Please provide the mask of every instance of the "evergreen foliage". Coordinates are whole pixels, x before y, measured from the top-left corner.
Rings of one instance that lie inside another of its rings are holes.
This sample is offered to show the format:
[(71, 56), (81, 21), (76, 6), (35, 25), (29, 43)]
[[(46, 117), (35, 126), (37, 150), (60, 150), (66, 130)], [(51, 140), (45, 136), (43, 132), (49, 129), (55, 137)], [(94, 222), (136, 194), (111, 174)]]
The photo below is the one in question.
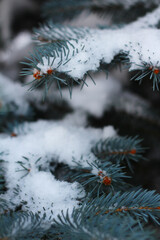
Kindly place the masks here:
[(78, 162), (76, 168), (73, 169), (77, 171), (74, 173), (70, 173), (72, 179), (76, 181), (78, 181), (84, 186), (88, 187), (89, 189), (89, 194), (93, 194), (94, 193), (99, 195), (99, 194), (104, 192), (104, 191), (108, 192), (113, 190), (126, 190), (128, 186), (128, 184), (122, 179), (128, 178), (130, 177), (125, 175), (124, 168), (118, 164), (113, 164), (110, 162), (102, 162), (96, 159), (90, 163), (90, 162), (86, 161), (87, 166), (85, 167), (79, 163)]
[[(142, 145), (142, 139), (138, 136), (121, 136), (111, 133), (106, 134), (105, 130), (89, 129), (87, 133), (81, 128), (69, 126), (66, 117), (57, 124), (54, 121), (52, 130), (42, 122), (43, 127), (47, 131), (42, 135), (37, 135), (37, 142), (33, 140), (33, 150), (37, 150), (38, 141), (41, 136), (45, 139), (57, 134), (57, 144), (65, 145), (53, 153), (50, 144), (48, 149), (44, 145), (40, 155), (44, 150), (44, 156), (39, 156), (31, 152), (9, 162), (8, 157), (7, 147), (3, 145), (0, 154), (0, 240), (46, 240), (50, 239), (79, 240), (151, 240), (157, 239), (157, 232), (149, 224), (160, 225), (160, 194), (153, 190), (148, 190), (130, 184), (130, 180), (134, 177), (134, 165), (146, 161), (145, 152), (147, 148)], [(157, 26), (160, 20), (158, 13), (160, 12), (159, 2), (155, 0), (145, 5), (143, 0), (139, 1), (135, 0), (131, 2), (127, 1), (83, 0), (79, 1), (73, 0), (61, 1), (48, 0), (42, 7), (43, 15), (49, 19), (46, 23), (35, 29), (33, 38), (37, 46), (26, 60), (21, 62), (24, 66), (21, 76), (32, 78), (31, 82), (28, 81), (25, 85), (30, 85), (29, 90), (37, 92), (43, 90), (47, 98), (49, 88), (59, 90), (61, 97), (67, 88), (71, 96), (77, 83), (81, 88), (89, 86), (86, 80), (90, 79), (95, 85), (94, 73), (103, 71), (109, 75), (112, 68), (120, 67), (134, 72), (131, 79), (141, 83), (147, 76), (153, 83), (153, 90), (159, 90), (160, 76), (159, 54), (155, 51), (157, 46), (152, 46), (147, 52), (146, 45), (151, 42), (146, 38), (151, 34), (154, 41), (160, 38), (159, 30)], [(97, 28), (75, 27), (60, 24), (66, 19), (71, 19), (85, 10), (101, 14), (109, 9), (121, 7), (124, 12), (138, 6), (139, 2), (146, 9), (152, 8), (153, 12), (142, 17), (135, 21), (122, 26), (116, 25), (112, 26), (98, 26)], [(10, 135), (9, 144), (14, 148), (14, 138), (18, 138), (25, 143), (23, 136), (29, 139), (34, 126), (26, 130), (24, 120), (30, 121), (34, 115), (31, 107), (23, 117), (16, 112), (17, 107), (11, 101), (1, 116), (0, 130)], [(57, 202), (50, 203), (50, 199), (45, 201), (45, 196), (40, 194), (49, 186), (56, 187), (55, 194), (51, 191), (51, 198), (55, 197)], [(84, 141), (83, 151), (79, 151), (79, 158), (74, 157), (74, 147), (72, 151), (66, 148), (75, 142), (75, 146)], [(26, 192), (31, 188), (34, 180), (35, 185), (32, 189), (36, 189), (39, 195)], [(37, 182), (47, 178), (47, 184), (43, 186), (43, 182), (40, 190)], [(75, 196), (70, 196), (66, 190), (68, 186), (75, 192)], [(65, 176), (58, 176), (57, 165), (61, 169)], [(64, 199), (65, 204), (59, 207), (58, 203)], [(66, 152), (65, 160), (61, 152), (64, 148)], [(56, 216), (52, 209), (57, 207)], [(147, 17), (151, 21), (151, 25), (146, 21)], [(77, 134), (81, 141), (76, 142)], [(50, 182), (58, 184), (54, 186), (50, 185)], [(13, 120), (8, 120), (11, 115)], [(68, 206), (67, 210), (62, 208)]]
[[(125, 217), (121, 218), (122, 217), (116, 216), (117, 217), (110, 216), (107, 218), (101, 215), (101, 216), (90, 218), (87, 219), (85, 212), (78, 212), (74, 211), (71, 217), (73, 218), (70, 218), (68, 214), (60, 216), (59, 217), (59, 221), (56, 222), (56, 227), (61, 231), (63, 228), (63, 233), (61, 234), (62, 238), (67, 239), (99, 239), (99, 238), (107, 240), (118, 238), (119, 239), (152, 239), (153, 237), (153, 232), (151, 231), (141, 231), (140, 228), (137, 223), (133, 218), (129, 217)], [(99, 226), (98, 228), (96, 227)]]
[(95, 145), (92, 149), (92, 151), (98, 158), (103, 159), (112, 159), (117, 158), (117, 161), (120, 162), (126, 160), (127, 162), (130, 160), (137, 161), (143, 158), (142, 153), (144, 153), (144, 148), (141, 147), (140, 144), (143, 141), (140, 139), (136, 136), (137, 137), (118, 137), (109, 139), (101, 140), (95, 144)]

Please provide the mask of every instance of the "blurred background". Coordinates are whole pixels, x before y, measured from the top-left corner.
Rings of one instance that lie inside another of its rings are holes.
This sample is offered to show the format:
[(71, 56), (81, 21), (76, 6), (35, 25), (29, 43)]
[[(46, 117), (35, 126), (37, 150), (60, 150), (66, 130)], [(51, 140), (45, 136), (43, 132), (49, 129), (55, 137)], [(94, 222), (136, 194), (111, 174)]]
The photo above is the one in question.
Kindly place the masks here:
[[(38, 27), (48, 19), (52, 19), (54, 23), (58, 23), (77, 27), (82, 26), (104, 28), (111, 28), (120, 27), (135, 20), (156, 8), (160, 1), (115, 1), (107, 0), (96, 1), (90, 0), (76, 1), (52, 1), (52, 8), (47, 7), (46, 1), (42, 0), (0, 0), (0, 103), (1, 109), (6, 111), (1, 118), (0, 132), (9, 131), (12, 133), (12, 127), (7, 127), (14, 125), (15, 120), (22, 121), (35, 121), (38, 119), (61, 119), (67, 114), (75, 111), (85, 112), (86, 126), (91, 126), (99, 128), (108, 125), (113, 125), (117, 131), (119, 135), (138, 136), (143, 139), (143, 146), (148, 148), (146, 152), (146, 156), (149, 160), (135, 165), (134, 183), (150, 189), (155, 189), (160, 193), (160, 110), (159, 106), (160, 102), (160, 93), (152, 90), (152, 81), (146, 78), (141, 85), (136, 82), (129, 80), (135, 73), (130, 73), (126, 70), (121, 71), (122, 66), (107, 66), (109, 69), (109, 76), (107, 80), (105, 73), (96, 73), (92, 76), (96, 82), (96, 86), (89, 82), (89, 88), (84, 88), (81, 92), (76, 86), (71, 100), (69, 99), (68, 94), (63, 88), (63, 99), (59, 98), (58, 90), (54, 88), (49, 94), (45, 102), (42, 99), (42, 92), (40, 88), (37, 92), (29, 92), (22, 85), (32, 79), (29, 77), (21, 77), (20, 73), (22, 66), (20, 62), (24, 61), (24, 56), (29, 56), (29, 52), (32, 52), (35, 44), (32, 39), (33, 29)], [(23, 113), (24, 103), (29, 107), (29, 113)]]

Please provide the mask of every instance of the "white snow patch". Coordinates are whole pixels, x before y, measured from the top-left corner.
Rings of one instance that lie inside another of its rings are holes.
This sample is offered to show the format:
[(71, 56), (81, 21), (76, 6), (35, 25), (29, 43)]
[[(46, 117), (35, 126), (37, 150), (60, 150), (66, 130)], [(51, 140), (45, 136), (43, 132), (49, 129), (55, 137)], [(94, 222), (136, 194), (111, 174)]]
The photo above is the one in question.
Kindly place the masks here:
[(27, 90), (18, 83), (12, 81), (8, 78), (0, 73), (0, 102), (2, 103), (2, 107), (8, 104), (10, 108), (10, 110), (12, 109), (12, 105), (13, 103), (15, 104), (17, 109), (14, 108), (14, 112), (15, 110), (17, 114), (26, 114), (29, 108), (29, 104), (26, 100), (27, 95), (26, 91)]
[[(97, 77), (92, 76), (95, 79), (96, 85), (95, 85), (91, 82), (90, 81), (87, 88), (85, 85), (81, 92), (79, 87), (74, 87), (72, 98), (71, 100), (68, 95), (68, 91), (66, 90), (62, 92), (64, 100), (65, 99), (71, 105), (73, 109), (82, 109), (87, 112), (97, 117), (101, 117), (106, 109), (110, 108), (112, 104), (113, 100), (118, 93), (119, 95), (121, 91), (121, 87), (120, 82), (119, 82), (109, 77), (107, 80), (103, 74)], [(86, 82), (88, 83), (88, 78)]]
[[(82, 127), (83, 119), (77, 124), (74, 124), (68, 117), (61, 121), (40, 121), (32, 123), (27, 123), (22, 127), (25, 129), (25, 133), (21, 133), (16, 137), (12, 138), (4, 134), (0, 135), (1, 147), (1, 151), (8, 153), (3, 156), (6, 161), (5, 168), (6, 166), (6, 178), (8, 191), (3, 197), (12, 202), (17, 206), (22, 203), (24, 210), (29, 210), (35, 213), (38, 212), (42, 215), (46, 212), (46, 222), (52, 218), (57, 216), (62, 210), (66, 211), (68, 208), (70, 212), (74, 207), (78, 207), (78, 199), (84, 196), (85, 193), (82, 187), (77, 183), (59, 182), (49, 171), (49, 162), (52, 161), (65, 163), (72, 167), (76, 164), (71, 160), (81, 161), (81, 165), (86, 163), (82, 158), (82, 156), (89, 158), (91, 162), (93, 159), (91, 152), (91, 148), (95, 142), (102, 138), (111, 137), (116, 135), (115, 130), (110, 126), (103, 129), (87, 128)], [(17, 189), (17, 193), (15, 195), (15, 189)], [(40, 156), (42, 158), (37, 161)], [(27, 159), (23, 158), (24, 155)]]
[(22, 202), (27, 202), (24, 204), (22, 209), (27, 211), (31, 211), (34, 213), (38, 212), (42, 217), (45, 212), (46, 216), (45, 221), (51, 219), (56, 218), (58, 214), (60, 214), (62, 210), (66, 211), (68, 209), (70, 213), (74, 207), (78, 207), (78, 202), (77, 198), (84, 197), (85, 192), (82, 188), (77, 182), (71, 183), (56, 180), (54, 176), (50, 173), (42, 171), (30, 174), (23, 179), (19, 180), (18, 185), (19, 185), (18, 190), (19, 190), (18, 195), (14, 194), (10, 189), (4, 198), (6, 198), (11, 200), (15, 205), (19, 205)]
[(134, 63), (131, 69), (141, 69), (143, 61), (158, 67), (160, 51), (159, 48), (160, 38), (160, 34), (158, 29), (154, 29), (148, 28), (143, 29), (137, 27), (137, 29), (131, 27), (131, 28), (111, 30), (90, 30), (88, 34), (85, 35), (83, 39), (79, 39), (77, 43), (71, 39), (70, 43), (74, 45), (74, 49), (71, 45), (68, 45), (68, 54), (66, 59), (66, 52), (63, 52), (60, 58), (55, 52), (55, 57), (43, 57), (43, 63), (38, 63), (37, 68), (39, 68), (43, 74), (47, 73), (48, 67), (55, 70), (59, 72), (64, 72), (72, 77), (76, 79), (81, 79), (87, 71), (95, 71), (99, 68), (100, 62), (110, 63), (114, 56), (122, 52), (129, 52), (129, 56), (130, 60)]

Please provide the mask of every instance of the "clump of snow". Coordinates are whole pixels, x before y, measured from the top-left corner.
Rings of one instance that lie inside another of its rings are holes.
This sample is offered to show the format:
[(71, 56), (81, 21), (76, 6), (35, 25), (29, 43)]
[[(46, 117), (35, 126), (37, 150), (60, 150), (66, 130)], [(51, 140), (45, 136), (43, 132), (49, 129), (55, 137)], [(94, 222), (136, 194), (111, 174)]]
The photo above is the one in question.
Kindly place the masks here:
[[(105, 73), (92, 76), (97, 84), (95, 86), (89, 78), (85, 79), (88, 86), (84, 86), (82, 90), (78, 87), (74, 87), (74, 88), (71, 100), (66, 89), (62, 89), (63, 100), (67, 101), (68, 104), (74, 109), (73, 113), (66, 115), (63, 124), (67, 124), (79, 126), (87, 126), (87, 115), (88, 113), (94, 116), (99, 117), (103, 116), (104, 111), (110, 109), (108, 108), (113, 107), (119, 110), (125, 111), (131, 114), (135, 114), (139, 116), (146, 117), (146, 112), (148, 112), (150, 107), (148, 103), (145, 99), (140, 98), (133, 94), (123, 91), (121, 84), (122, 83), (110, 76), (106, 79)], [(34, 104), (37, 108), (42, 110), (40, 111), (46, 110), (49, 102), (50, 104), (58, 102), (62, 105), (62, 100), (54, 86), (49, 93), (49, 99), (41, 105), (42, 94), (42, 90), (38, 90), (33, 93), (25, 90), (27, 89), (17, 82), (12, 81), (4, 75), (0, 74), (0, 96), (1, 112), (4, 106), (8, 106), (10, 111), (14, 110), (14, 113), (23, 115), (27, 114), (29, 109), (30, 103)], [(15, 129), (15, 133), (19, 135), (19, 132), (24, 133), (27, 129), (22, 126)]]
[[(82, 109), (87, 112), (97, 117), (101, 117), (106, 109), (110, 108), (112, 105), (113, 100), (118, 93), (119, 95), (122, 90), (121, 91), (121, 86), (119, 82), (114, 79), (109, 77), (107, 80), (103, 73), (97, 77), (92, 77), (95, 79), (96, 85), (96, 86), (91, 82), (89, 82), (89, 86), (87, 87), (85, 86), (81, 92), (79, 87), (75, 87), (73, 92), (72, 99), (69, 98), (67, 90), (63, 91), (62, 90), (63, 97), (72, 107), (74, 109)], [(88, 83), (89, 78), (85, 81)]]
[(80, 109), (76, 109), (73, 113), (69, 114), (68, 113), (62, 122), (65, 124), (63, 125), (73, 125), (78, 127), (82, 126), (80, 127), (84, 126), (83, 127), (87, 125), (87, 115), (84, 111)]
[(106, 171), (103, 171), (105, 170), (98, 168), (100, 169), (96, 168), (93, 164), (92, 167), (91, 174), (92, 172), (92, 174), (100, 177), (101, 179), (102, 175), (106, 176), (107, 175)]
[[(12, 103), (14, 107), (14, 111), (16, 111), (18, 115), (19, 114), (25, 115), (28, 112), (29, 108), (29, 104), (26, 100), (27, 95), (26, 91), (27, 90), (18, 83), (14, 82), (13, 82), (8, 78), (0, 73), (0, 101), (2, 105), (9, 105), (10, 110), (12, 110)], [(16, 110), (15, 108), (16, 105)]]
[[(38, 90), (34, 92), (34, 95), (31, 91), (27, 91), (28, 87), (21, 84), (12, 80), (6, 76), (1, 73), (0, 74), (0, 108), (2, 108), (10, 111), (14, 111), (14, 114), (21, 115), (26, 115), (31, 110), (30, 105), (33, 104), (39, 109), (43, 110), (47, 110), (48, 102), (44, 102), (42, 105), (42, 100), (43, 92), (42, 90)], [(54, 88), (55, 93), (51, 100), (53, 101), (51, 102), (56, 102), (56, 98), (55, 98), (57, 95), (55, 90)]]
[(79, 184), (75, 182), (71, 183), (56, 180), (54, 176), (49, 172), (38, 171), (38, 172), (31, 173), (23, 179), (22, 179), (17, 182), (18, 186), (17, 191), (18, 189), (18, 194), (15, 194), (13, 191), (9, 190), (5, 197), (10, 200), (16, 205), (26, 202), (25, 203), (22, 208), (24, 210), (31, 211), (34, 213), (38, 212), (40, 216), (46, 215), (45, 221), (51, 219), (56, 218), (58, 214), (60, 214), (62, 210), (66, 211), (67, 210), (72, 211), (74, 207), (78, 207), (78, 202), (77, 198), (84, 197), (85, 192)]
[[(158, 29), (150, 28), (155, 26), (158, 22), (160, 17), (160, 8), (158, 8), (148, 15), (139, 19), (132, 24), (128, 24), (128, 25), (120, 29), (107, 30), (93, 29), (88, 30), (88, 33), (85, 33), (83, 38), (79, 39), (78, 41), (70, 40), (70, 44), (66, 42), (67, 48), (59, 54), (55, 51), (53, 49), (53, 57), (43, 56), (42, 61), (37, 64), (37, 69), (40, 69), (42, 75), (47, 73), (48, 68), (59, 72), (63, 72), (76, 79), (81, 79), (89, 70), (96, 71), (99, 67), (101, 62), (110, 63), (116, 55), (123, 52), (129, 54), (128, 57), (132, 63), (131, 70), (135, 69), (139, 69), (143, 68), (142, 63), (145, 62), (154, 66), (158, 67), (160, 51), (158, 46), (159, 46), (160, 33)], [(152, 26), (148, 25), (150, 21)]]
[(103, 130), (101, 139), (105, 139), (109, 137), (109, 134), (111, 136), (115, 136), (116, 135), (115, 132), (114, 128), (111, 126), (106, 126), (108, 127), (104, 127)]
[(21, 32), (9, 43), (7, 49), (3, 50), (0, 50), (0, 56), (1, 54), (0, 62), (1, 62), (7, 66), (7, 68), (11, 69), (12, 68), (16, 69), (16, 65), (18, 61), (19, 63), (25, 57), (23, 56), (28, 56), (28, 52), (33, 48), (33, 44), (32, 37), (31, 33), (27, 32)]
[[(10, 159), (10, 154), (12, 157), (12, 159), (16, 159), (16, 161), (21, 161), (22, 156), (28, 156), (28, 153), (31, 153), (38, 157), (44, 157), (51, 154), (55, 157), (58, 162), (62, 162), (67, 164), (71, 166), (75, 163), (72, 162), (72, 156), (76, 159), (80, 157), (89, 153), (93, 143), (104, 137), (110, 137), (116, 134), (115, 130), (111, 126), (101, 129), (78, 127), (70, 124), (67, 117), (67, 122), (64, 120), (58, 122), (54, 121), (40, 121), (33, 123), (25, 123), (23, 128), (29, 129), (28, 133), (24, 134), (20, 134), (19, 136), (13, 138), (8, 136), (4, 135), (0, 137), (2, 141), (1, 147), (2, 151), (9, 152), (8, 158)], [(17, 146), (19, 146), (19, 151), (17, 151)], [(9, 160), (14, 161), (15, 160)]]
[(128, 113), (129, 114), (146, 118), (151, 118), (153, 117), (151, 113), (152, 110), (151, 109), (150, 103), (146, 100), (140, 97), (139, 96), (132, 93), (126, 91), (121, 94), (117, 95), (118, 100), (117, 102), (117, 99), (114, 99), (114, 103), (113, 104), (115, 109), (119, 111), (124, 111)]
[(138, 18), (135, 22), (129, 24), (124, 27), (124, 29), (130, 28), (134, 29), (133, 28), (137, 29), (135, 28), (142, 28), (155, 27), (159, 21), (160, 19), (160, 7), (158, 7), (150, 13), (147, 14), (143, 17)]
[[(6, 173), (5, 174), (8, 191), (2, 198), (8, 199), (12, 202), (13, 206), (22, 204), (22, 209), (40, 213), (41, 215), (46, 214), (46, 220), (57, 216), (62, 210), (67, 210), (72, 211), (74, 207), (78, 207), (78, 199), (84, 196), (85, 193), (82, 187), (77, 183), (60, 182), (50, 173), (49, 164), (51, 162), (62, 162), (67, 164), (71, 167), (75, 166), (73, 159), (80, 161), (82, 165), (87, 163), (82, 159), (82, 155), (91, 161), (96, 158), (91, 153), (91, 148), (95, 142), (102, 138), (111, 137), (116, 135), (115, 130), (110, 126), (103, 129), (87, 128), (82, 127), (85, 121), (83, 116), (79, 122), (74, 124), (68, 115), (66, 118), (60, 121), (39, 121), (32, 123), (25, 123), (23, 127), (25, 129), (25, 134), (20, 132), (18, 136), (14, 138), (6, 135), (7, 134), (0, 135), (1, 147), (1, 151), (8, 153), (4, 156)], [(77, 111), (75, 115), (75, 119), (79, 116)]]

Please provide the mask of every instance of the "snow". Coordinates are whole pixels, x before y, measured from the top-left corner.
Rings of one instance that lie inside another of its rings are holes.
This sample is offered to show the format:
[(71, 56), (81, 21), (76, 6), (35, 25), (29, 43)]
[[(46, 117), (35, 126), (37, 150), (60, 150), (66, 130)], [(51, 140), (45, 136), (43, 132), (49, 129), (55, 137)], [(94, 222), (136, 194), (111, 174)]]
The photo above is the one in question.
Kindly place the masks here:
[(118, 101), (115, 98), (113, 105), (115, 109), (119, 111), (123, 111), (127, 112), (127, 113), (135, 116), (139, 116), (140, 117), (149, 119), (152, 118), (152, 114), (149, 112), (152, 112), (152, 109), (149, 102), (146, 100), (145, 100), (137, 95), (126, 91), (127, 92), (122, 92), (121, 94), (117, 95)]
[(160, 7), (157, 8), (150, 13), (147, 14), (143, 17), (138, 18), (135, 22), (132, 23), (125, 26), (124, 29), (133, 28), (131, 29), (135, 28), (136, 31), (136, 28), (142, 28), (155, 27), (160, 20)]
[(120, 82), (119, 82), (114, 79), (110, 77), (107, 80), (104, 74), (102, 74), (97, 77), (93, 75), (93, 79), (95, 79), (96, 85), (92, 84), (94, 83), (89, 80), (89, 78), (86, 79), (86, 83), (88, 84), (88, 87), (84, 86), (84, 87), (81, 92), (79, 87), (74, 87), (73, 93), (72, 95), (72, 99), (69, 98), (68, 91), (63, 89), (62, 94), (64, 99), (71, 105), (73, 109), (82, 109), (88, 113), (92, 115), (97, 117), (101, 117), (106, 109), (108, 109), (112, 106), (113, 98), (114, 100), (116, 95), (121, 93), (121, 87)]
[[(42, 104), (42, 100), (43, 92), (42, 90), (38, 90), (34, 92), (28, 91), (28, 86), (25, 86), (18, 82), (16, 82), (4, 75), (0, 72), (0, 102), (2, 109), (0, 108), (1, 111), (5, 111), (7, 110), (12, 111), (15, 113), (13, 114), (22, 115), (27, 115), (29, 110), (31, 110), (30, 105), (30, 103), (34, 104), (38, 108), (42, 110), (46, 110), (48, 102)], [(52, 102), (56, 102), (56, 98), (52, 97)], [(55, 96), (57, 96), (56, 93)]]
[[(94, 157), (91, 153), (91, 148), (94, 143), (100, 139), (115, 136), (116, 133), (112, 126), (104, 127), (103, 129), (87, 128), (87, 116), (83, 109), (80, 108), (70, 114), (66, 115), (66, 117), (60, 121), (44, 121), (40, 120), (36, 122), (20, 125), (13, 130), (17, 135), (17, 137), (12, 137), (7, 134), (0, 134), (1, 152), (5, 152), (2, 157), (5, 161), (5, 176), (8, 190), (5, 195), (0, 196), (10, 202), (10, 207), (13, 208), (22, 204), (22, 210), (28, 210), (41, 215), (46, 214), (46, 221), (50, 221), (50, 219), (56, 218), (57, 214), (61, 214), (61, 210), (67, 210), (72, 211), (74, 207), (78, 207), (78, 199), (84, 196), (85, 192), (83, 188), (77, 183), (70, 183), (58, 180), (51, 174), (49, 166), (50, 162), (60, 163), (62, 162), (69, 165), (70, 167), (74, 167), (75, 163), (71, 160), (75, 159), (85, 165), (86, 161), (81, 160), (83, 156), (92, 161)], [(4, 105), (13, 103), (17, 105), (17, 114), (26, 114), (31, 100), (39, 101), (39, 95), (35, 94), (32, 98), (32, 93), (26, 93), (26, 89), (22, 87), (19, 83), (15, 83), (1, 74), (0, 76), (1, 94), (1, 100)], [(106, 97), (102, 100), (105, 101)]]
[[(96, 84), (95, 86), (88, 76), (86, 80), (88, 87), (84, 85), (82, 90), (78, 87), (74, 87), (71, 100), (67, 90), (62, 90), (62, 96), (73, 109), (75, 112), (74, 117), (73, 114), (69, 115), (73, 122), (76, 122), (81, 120), (82, 124), (81, 126), (86, 126), (87, 122), (87, 114), (91, 114), (93, 116), (99, 118), (103, 116), (104, 112), (109, 110), (112, 108), (116, 109), (116, 111), (123, 111), (135, 116), (138, 116), (144, 118), (152, 118), (150, 111), (152, 112), (151, 107), (148, 101), (137, 95), (127, 91), (124, 91), (122, 87), (122, 82), (118, 81), (117, 79), (110, 75), (106, 78), (105, 74), (99, 74), (92, 76)], [(117, 74), (122, 74), (122, 72)]]
[[(101, 139), (117, 135), (112, 126), (104, 127), (103, 129), (87, 128), (81, 126), (84, 122), (84, 117), (77, 123), (73, 124), (73, 120), (71, 115), (60, 121), (44, 121), (40, 120), (32, 123), (25, 123), (23, 127), (24, 131), (16, 137), (11, 137), (5, 134), (0, 135), (1, 149), (5, 154), (2, 158), (6, 161), (5, 166), (6, 171), (5, 175), (7, 183), (8, 192), (3, 196), (0, 196), (14, 203), (14, 206), (26, 202), (23, 204), (23, 209), (33, 211), (34, 213), (39, 212), (42, 217), (45, 212), (46, 214), (46, 221), (53, 217), (55, 218), (62, 210), (66, 211), (68, 208), (71, 212), (74, 207), (78, 207), (78, 199), (84, 196), (85, 192), (82, 187), (77, 183), (72, 183), (56, 180), (54, 176), (50, 173), (49, 166), (50, 162), (60, 163), (62, 162), (69, 165), (71, 168), (75, 166), (73, 159), (77, 161), (81, 161), (81, 165), (86, 164), (86, 161), (82, 161), (82, 155), (92, 161), (94, 157), (91, 153), (91, 148), (95, 142)], [(79, 114), (78, 112), (73, 115), (76, 119)]]
[(12, 203), (17, 204), (21, 202), (26, 202), (22, 209), (31, 211), (34, 213), (38, 212), (41, 217), (46, 213), (46, 221), (50, 219), (56, 218), (58, 214), (60, 214), (62, 210), (66, 211), (67, 210), (72, 211), (74, 207), (78, 207), (78, 203), (77, 198), (84, 197), (85, 192), (79, 184), (75, 182), (71, 183), (56, 180), (54, 176), (48, 172), (41, 171), (32, 173), (27, 176), (22, 180), (18, 182), (18, 195), (14, 194), (11, 190), (7, 193), (6, 197), (12, 199)]
[[(150, 108), (150, 106), (148, 102), (132, 93), (132, 94), (123, 90), (121, 83), (109, 75), (107, 80), (105, 74), (92, 75), (97, 85), (95, 85), (88, 76), (86, 80), (88, 87), (85, 84), (82, 90), (77, 86), (74, 87), (71, 100), (69, 96), (68, 90), (62, 88), (62, 93), (63, 99), (60, 98), (59, 94), (53, 85), (53, 89), (50, 89), (48, 98), (42, 105), (41, 101), (42, 97), (42, 90), (38, 90), (33, 93), (33, 92), (26, 91), (26, 87), (22, 86), (20, 83), (12, 81), (4, 75), (0, 74), (0, 102), (2, 105), (1, 111), (7, 108), (4, 106), (9, 106), (9, 109), (14, 111), (15, 114), (26, 115), (29, 109), (30, 103), (34, 104), (34, 106), (42, 111), (47, 110), (48, 103), (51, 104), (58, 102), (62, 105), (62, 100), (64, 100), (70, 105), (74, 112), (66, 115), (63, 124), (67, 124), (79, 126), (87, 126), (87, 119), (88, 113), (96, 117), (100, 117), (103, 115), (104, 111), (108, 110), (112, 107), (119, 111), (124, 111), (130, 114), (135, 115), (135, 114), (142, 117), (146, 117), (149, 114), (146, 115)], [(15, 133), (19, 135), (19, 131), (21, 134), (27, 131), (29, 126), (25, 125), (25, 129), (23, 126), (15, 129)]]
[[(159, 22), (160, 18), (160, 6), (157, 9), (143, 17), (139, 18), (138, 20), (119, 29), (106, 29), (101, 30), (99, 29), (89, 29), (83, 34), (85, 35), (76, 41), (71, 39), (67, 45), (66, 50), (58, 53), (53, 50), (53, 56), (46, 56), (42, 57), (42, 62), (37, 63), (37, 69), (41, 69), (41, 74), (46, 74), (49, 67), (50, 68), (59, 72), (63, 72), (75, 79), (82, 79), (88, 71), (97, 71), (99, 67), (101, 62), (109, 64), (113, 59), (116, 55), (122, 52), (127, 53), (129, 58), (132, 63), (130, 70), (138, 69), (142, 69), (143, 61), (155, 67), (159, 67), (159, 58), (160, 52), (159, 48), (160, 34), (159, 29), (154, 29), (155, 25)], [(63, 34), (64, 38), (65, 40), (65, 34)], [(66, 32), (68, 29), (66, 26)]]
[(0, 73), (0, 102), (2, 103), (2, 107), (6, 105), (10, 105), (9, 106), (10, 111), (12, 108), (12, 106), (13, 102), (16, 106), (16, 110), (14, 107), (14, 111), (18, 114), (22, 114), (23, 115), (27, 113), (29, 109), (29, 105), (25, 98), (27, 97), (26, 89), (19, 84), (20, 83), (13, 82), (8, 78)]
[[(82, 155), (86, 155), (90, 153), (90, 150), (94, 142), (98, 141), (101, 138), (109, 137), (115, 135), (115, 132), (111, 126), (100, 129), (79, 127), (68, 124), (68, 117), (66, 125), (64, 120), (58, 122), (54, 121), (44, 121), (40, 120), (36, 122), (32, 123), (25, 123), (23, 126), (23, 130), (28, 129), (28, 132), (24, 134), (23, 133), (16, 137), (12, 137), (5, 135), (3, 135), (0, 137), (2, 141), (1, 145), (1, 149), (6, 152), (9, 152), (12, 157), (12, 159), (16, 159), (16, 161), (20, 161), (23, 155), (24, 156), (28, 157), (28, 153), (32, 153), (38, 157), (45, 157), (49, 155), (55, 156), (56, 161), (65, 163), (71, 166), (75, 164), (72, 161), (72, 156), (76, 159), (80, 158)], [(17, 146), (19, 146), (19, 151), (17, 151)], [(10, 158), (10, 155), (5, 157)]]
[(12, 45), (12, 49), (9, 49), (13, 51), (14, 48), (14, 51), (18, 51), (25, 48), (26, 47), (30, 44), (32, 43), (32, 37), (30, 33), (28, 32), (22, 32), (22, 33), (16, 36), (13, 41), (11, 47)]
[[(83, 127), (87, 126), (87, 115), (84, 111), (80, 109), (76, 109), (73, 113), (69, 114), (67, 114), (63, 122), (64, 122), (65, 125), (69, 125), (67, 124), (73, 125), (78, 127), (82, 126), (80, 127), (84, 126)], [(105, 132), (105, 129), (104, 130)]]
[[(15, 138), (6, 134), (0, 134), (1, 151), (5, 153), (2, 157), (5, 161), (5, 176), (7, 184), (7, 192), (2, 197), (13, 203), (17, 206), (22, 205), (22, 209), (38, 213), (42, 216), (46, 213), (46, 221), (55, 218), (63, 211), (69, 210), (70, 212), (79, 206), (79, 199), (85, 196), (85, 192), (82, 186), (76, 182), (72, 183), (57, 180), (50, 171), (50, 162), (67, 164), (70, 168), (75, 167), (73, 159), (85, 166), (87, 160), (91, 162), (96, 157), (91, 153), (91, 149), (95, 142), (107, 138), (116, 136), (116, 132), (112, 126), (107, 126), (102, 129), (98, 129), (91, 127), (87, 127), (87, 113), (99, 117), (103, 116), (104, 111), (114, 105), (116, 109), (125, 110), (132, 114), (143, 115), (143, 106), (148, 107), (147, 103), (140, 100), (134, 96), (123, 92), (120, 83), (110, 77), (107, 80), (103, 75), (97, 77), (96, 86), (91, 82), (88, 87), (84, 87), (82, 91), (79, 91), (79, 86), (74, 88), (72, 99), (70, 100), (64, 88), (62, 91), (64, 98), (75, 111), (59, 121), (46, 121), (40, 120), (36, 122), (24, 123), (22, 131), (14, 130), (17, 135)], [(65, 72), (72, 77), (76, 79), (83, 78), (84, 74), (89, 71), (96, 71), (99, 67), (101, 62), (110, 63), (116, 54), (122, 51), (129, 52), (130, 61), (133, 62), (131, 69), (141, 69), (143, 61), (158, 67), (158, 61), (160, 53), (159, 44), (160, 34), (158, 29), (150, 29), (149, 22), (154, 26), (159, 20), (159, 7), (152, 13), (137, 20), (133, 25), (131, 24), (123, 28), (114, 30), (98, 30), (92, 29), (77, 41), (71, 40), (69, 45), (67, 54), (63, 52), (61, 57), (55, 52), (56, 59), (43, 57), (43, 63), (38, 63), (37, 68), (40, 68), (41, 74), (45, 74), (50, 68), (60, 72)], [(29, 102), (37, 98), (34, 103), (39, 102), (39, 95), (40, 91), (32, 96), (18, 83), (14, 83), (6, 77), (0, 74), (0, 83), (1, 99), (2, 105), (15, 103), (17, 107), (17, 113), (26, 115), (29, 108)], [(31, 41), (29, 33), (20, 36), (15, 40), (20, 50), (27, 46)], [(93, 168), (92, 173), (97, 175), (99, 169)], [(142, 102), (142, 106), (135, 106), (135, 99), (137, 103)], [(128, 3), (127, 9), (132, 5)], [(129, 99), (132, 104), (128, 104)], [(88, 84), (89, 78), (86, 79)], [(14, 208), (11, 203), (11, 208)], [(53, 103), (55, 99), (53, 96)]]

